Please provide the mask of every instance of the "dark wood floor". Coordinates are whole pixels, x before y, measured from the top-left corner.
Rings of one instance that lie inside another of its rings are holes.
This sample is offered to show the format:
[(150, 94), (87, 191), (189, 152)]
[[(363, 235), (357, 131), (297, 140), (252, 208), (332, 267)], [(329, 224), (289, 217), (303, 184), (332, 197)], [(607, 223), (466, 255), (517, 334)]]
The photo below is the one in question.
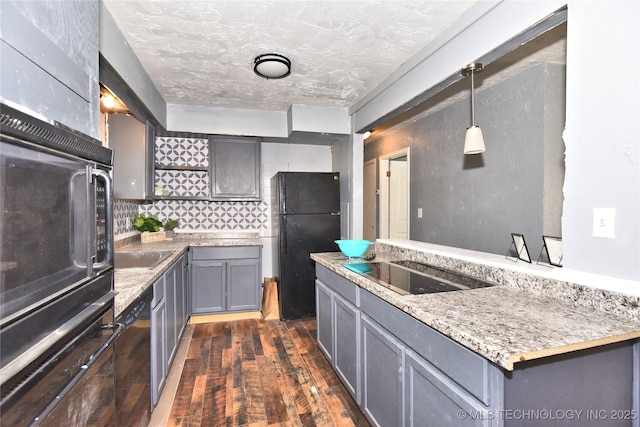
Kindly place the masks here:
[(315, 340), (316, 326), (315, 319), (284, 321), (245, 320), (195, 325), (192, 338), (167, 425), (172, 426), (344, 426), (370, 426), (318, 348)]

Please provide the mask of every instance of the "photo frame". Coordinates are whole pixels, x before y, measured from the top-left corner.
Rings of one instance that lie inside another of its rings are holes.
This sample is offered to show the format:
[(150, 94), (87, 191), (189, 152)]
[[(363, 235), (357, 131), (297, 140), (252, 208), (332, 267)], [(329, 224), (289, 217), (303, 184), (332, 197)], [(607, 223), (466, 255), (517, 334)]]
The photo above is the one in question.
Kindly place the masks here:
[(546, 253), (549, 264), (558, 267), (562, 267), (563, 250), (562, 245), (562, 240), (560, 237), (548, 236), (542, 236), (544, 244), (544, 249)]
[(531, 259), (525, 240), (524, 235), (515, 233), (511, 233), (513, 244), (515, 247), (518, 259), (522, 260), (526, 262), (531, 263)]

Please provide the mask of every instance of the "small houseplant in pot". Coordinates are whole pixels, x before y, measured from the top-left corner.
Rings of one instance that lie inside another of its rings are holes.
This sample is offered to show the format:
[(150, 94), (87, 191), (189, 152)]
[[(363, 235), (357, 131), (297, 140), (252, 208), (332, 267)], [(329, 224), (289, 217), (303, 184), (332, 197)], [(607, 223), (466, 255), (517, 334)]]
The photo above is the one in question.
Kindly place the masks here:
[(157, 215), (149, 215), (141, 214), (134, 218), (134, 228), (142, 233), (141, 236), (141, 240), (144, 244), (145, 242), (163, 240), (167, 237), (166, 236), (164, 231), (159, 231), (162, 226), (162, 222), (158, 220)]
[(174, 236), (174, 229), (178, 227), (180, 222), (176, 219), (167, 219), (163, 226), (164, 229), (167, 234), (167, 238), (173, 238)]

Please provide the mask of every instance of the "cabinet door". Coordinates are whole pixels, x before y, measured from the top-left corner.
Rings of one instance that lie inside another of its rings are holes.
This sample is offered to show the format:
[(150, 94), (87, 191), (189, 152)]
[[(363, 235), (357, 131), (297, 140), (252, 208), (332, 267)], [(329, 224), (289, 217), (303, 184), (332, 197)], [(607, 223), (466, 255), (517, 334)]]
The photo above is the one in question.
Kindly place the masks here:
[(399, 341), (367, 316), (363, 314), (361, 318), (363, 369), (362, 409), (373, 425), (383, 427), (398, 427), (403, 425), (402, 375), (403, 365), (403, 349)]
[(190, 269), (189, 265), (189, 255), (185, 254), (183, 261), (183, 285), (184, 307), (184, 316), (183, 318), (185, 327), (188, 322), (190, 310), (191, 281)]
[(333, 294), (325, 284), (321, 280), (316, 280), (316, 329), (318, 346), (330, 362), (333, 364)]
[(167, 363), (166, 343), (165, 339), (166, 321), (166, 299), (162, 299), (152, 310), (151, 317), (151, 371), (152, 405), (157, 404), (160, 393), (164, 385), (167, 371), (166, 369)]
[(176, 332), (177, 325), (176, 320), (176, 263), (164, 274), (165, 286), (166, 312), (166, 330), (167, 372), (168, 371), (174, 356), (177, 345)]
[(358, 309), (338, 294), (334, 294), (334, 322), (335, 326), (334, 330), (335, 338), (334, 365), (335, 369), (347, 388), (359, 405), (360, 402), (360, 360), (359, 353), (360, 349), (359, 344), (360, 314)]
[(110, 114), (107, 120), (109, 130), (108, 139), (109, 147), (114, 150), (113, 181), (113, 197), (123, 199), (151, 199), (153, 195), (153, 175), (149, 175), (153, 170), (153, 141), (146, 140), (153, 132), (150, 124), (143, 123), (134, 117), (126, 114)]
[(175, 303), (176, 325), (176, 338), (178, 341), (186, 323), (186, 294), (185, 273), (186, 255), (181, 258), (181, 259), (176, 265), (176, 270), (175, 274), (176, 282)]
[[(1, 1), (0, 5), (2, 22), (0, 49), (0, 82), (3, 102), (14, 101), (29, 110), (43, 114), (50, 120), (55, 120), (81, 132), (96, 137), (98, 102), (96, 82), (98, 69), (97, 53), (99, 42), (98, 18), (99, 8), (95, 2), (52, 2), (42, 3)], [(103, 81), (102, 64), (100, 64), (100, 80)]]
[(226, 264), (222, 261), (194, 261), (191, 266), (192, 275), (191, 298), (191, 314), (209, 314), (225, 310), (225, 302)]
[(261, 142), (259, 138), (210, 137), (211, 145), (211, 198), (219, 200), (260, 200), (261, 194), (261, 162), (260, 158)]
[(260, 264), (258, 260), (251, 259), (249, 260), (231, 260), (227, 261), (227, 281), (226, 285), (227, 301), (227, 311), (243, 311), (258, 310), (260, 306), (260, 284), (258, 268)]
[(406, 374), (404, 379), (406, 404), (405, 411), (407, 426), (412, 427), (420, 427), (430, 425), (437, 419), (438, 426), (472, 426), (477, 427), (490, 425), (490, 415), (485, 407), (450, 379), (437, 369), (413, 352), (407, 350), (405, 359), (406, 367)]

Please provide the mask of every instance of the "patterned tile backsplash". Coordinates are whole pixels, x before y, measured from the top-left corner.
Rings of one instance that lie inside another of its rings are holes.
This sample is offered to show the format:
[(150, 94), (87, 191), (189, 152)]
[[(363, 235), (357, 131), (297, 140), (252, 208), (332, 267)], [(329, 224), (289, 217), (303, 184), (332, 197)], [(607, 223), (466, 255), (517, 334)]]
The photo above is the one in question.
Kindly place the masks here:
[(161, 221), (165, 221), (170, 218), (180, 220), (179, 228), (209, 230), (233, 229), (237, 230), (254, 229), (267, 229), (269, 220), (268, 215), (269, 208), (266, 202), (221, 202), (169, 200), (157, 201), (152, 204), (141, 204), (135, 201), (116, 199), (114, 203), (114, 221), (115, 235), (136, 231), (133, 226), (132, 219), (140, 213), (149, 214), (156, 214)]
[(139, 209), (139, 202), (129, 200), (115, 199), (113, 205), (114, 234), (117, 235), (130, 232), (135, 231), (133, 225), (132, 218), (138, 215)]
[(209, 193), (209, 174), (204, 171), (189, 171), (167, 170), (155, 170), (155, 179), (156, 195), (176, 195), (192, 197), (208, 197)]
[(175, 166), (208, 167), (208, 140), (200, 138), (157, 137), (155, 141), (155, 163), (164, 166)]
[(139, 208), (140, 213), (149, 214), (157, 214), (161, 221), (171, 218), (179, 220), (180, 224), (179, 228), (200, 229), (265, 229), (268, 225), (269, 206), (263, 201), (256, 202), (250, 201), (224, 202), (177, 200), (163, 200), (148, 204), (142, 204)]

